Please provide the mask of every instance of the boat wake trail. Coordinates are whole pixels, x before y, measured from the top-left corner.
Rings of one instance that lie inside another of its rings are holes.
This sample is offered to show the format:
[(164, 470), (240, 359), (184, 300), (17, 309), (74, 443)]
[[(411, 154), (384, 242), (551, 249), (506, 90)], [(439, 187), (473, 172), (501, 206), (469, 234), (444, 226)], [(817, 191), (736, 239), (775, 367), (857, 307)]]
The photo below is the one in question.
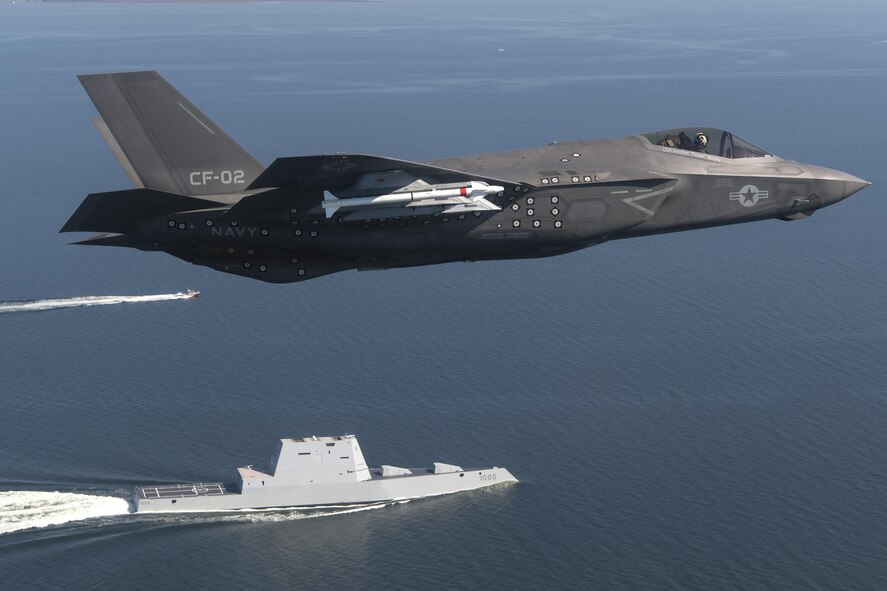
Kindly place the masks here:
[(121, 497), (63, 492), (33, 491), (0, 491), (0, 535), (31, 529), (37, 529), (81, 522), (80, 529), (130, 522), (161, 526), (235, 522), (258, 523), (279, 522), (355, 513), (407, 502), (406, 500), (362, 505), (345, 505), (311, 509), (306, 508), (249, 510), (222, 512), (191, 512), (131, 513), (130, 503)]
[(352, 505), (328, 506), (321, 508), (287, 508), (253, 509), (230, 511), (220, 511), (141, 513), (133, 514), (132, 517), (140, 521), (165, 523), (170, 525), (196, 523), (204, 524), (211, 523), (272, 523), (348, 514), (374, 510), (397, 504), (410, 503), (408, 499), (388, 502)]
[(73, 493), (34, 491), (0, 491), (0, 534), (5, 534), (25, 529), (45, 527), (94, 518), (126, 514), (130, 505), (124, 498)]
[(134, 303), (152, 302), (187, 299), (193, 298), (193, 292), (187, 293), (180, 293), (133, 296), (90, 296), (59, 299), (42, 299), (18, 301), (0, 301), (0, 313), (25, 312), (33, 312), (58, 309)]

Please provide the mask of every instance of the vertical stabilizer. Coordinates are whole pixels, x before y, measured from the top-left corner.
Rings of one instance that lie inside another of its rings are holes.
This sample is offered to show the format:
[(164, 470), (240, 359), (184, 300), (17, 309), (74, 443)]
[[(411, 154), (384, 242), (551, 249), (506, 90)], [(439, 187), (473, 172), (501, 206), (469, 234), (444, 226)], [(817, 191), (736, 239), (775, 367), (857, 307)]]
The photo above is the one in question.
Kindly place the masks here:
[(78, 76), (80, 81), (101, 115), (101, 121), (97, 127), (114, 153), (136, 185), (175, 194), (202, 196), (237, 193), (242, 192), (263, 170), (261, 164), (157, 73), (149, 72), (116, 73)]

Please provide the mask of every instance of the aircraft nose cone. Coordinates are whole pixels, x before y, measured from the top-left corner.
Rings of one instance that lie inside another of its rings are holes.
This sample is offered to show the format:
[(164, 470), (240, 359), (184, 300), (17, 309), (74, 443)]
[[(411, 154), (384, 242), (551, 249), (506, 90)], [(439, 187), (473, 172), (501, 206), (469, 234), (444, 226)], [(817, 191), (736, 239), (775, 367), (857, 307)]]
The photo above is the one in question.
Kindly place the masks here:
[(810, 166), (810, 171), (816, 180), (815, 185), (815, 192), (824, 198), (827, 204), (832, 204), (842, 200), (850, 196), (871, 184), (871, 183), (857, 177), (844, 172), (817, 166)]
[(846, 175), (850, 178), (845, 181), (845, 190), (846, 194), (845, 197), (848, 197), (853, 194), (867, 187), (872, 183), (851, 175)]

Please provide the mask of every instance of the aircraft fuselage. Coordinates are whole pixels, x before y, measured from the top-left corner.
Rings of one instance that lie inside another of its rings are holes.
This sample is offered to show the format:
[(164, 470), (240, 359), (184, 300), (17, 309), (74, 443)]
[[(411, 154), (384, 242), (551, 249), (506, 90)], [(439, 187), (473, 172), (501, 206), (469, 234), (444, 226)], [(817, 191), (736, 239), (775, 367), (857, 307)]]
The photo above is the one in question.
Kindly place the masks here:
[(399, 267), (458, 261), (541, 257), (565, 253), (612, 240), (774, 218), (800, 219), (855, 192), (868, 184), (847, 174), (767, 156), (734, 160), (655, 146), (638, 136), (617, 140), (574, 142), (528, 150), (435, 161), (429, 164), (495, 178), (505, 178), (521, 183), (491, 199), (501, 211), (446, 214), (380, 216), (351, 221), (335, 216), (328, 220), (319, 208), (304, 207), (304, 196), (297, 190), (273, 189), (275, 207), (258, 215), (231, 216), (226, 209), (183, 212), (158, 218), (139, 227), (137, 237), (152, 243), (141, 248), (165, 250), (196, 263), (275, 282), (305, 279), (336, 270)]
[(796, 220), (843, 199), (869, 184), (846, 173), (778, 158), (725, 130), (701, 127), (674, 129), (617, 139), (557, 143), (538, 148), (420, 162), (357, 154), (337, 154), (280, 158), (265, 169), (155, 72), (81, 76), (81, 81), (101, 113), (96, 126), (139, 189), (89, 195), (61, 231), (98, 231), (106, 234), (79, 242), (164, 251), (191, 262), (226, 272), (271, 282), (299, 281), (342, 270), (404, 267), (458, 261), (542, 257), (566, 253), (607, 241), (774, 218)]

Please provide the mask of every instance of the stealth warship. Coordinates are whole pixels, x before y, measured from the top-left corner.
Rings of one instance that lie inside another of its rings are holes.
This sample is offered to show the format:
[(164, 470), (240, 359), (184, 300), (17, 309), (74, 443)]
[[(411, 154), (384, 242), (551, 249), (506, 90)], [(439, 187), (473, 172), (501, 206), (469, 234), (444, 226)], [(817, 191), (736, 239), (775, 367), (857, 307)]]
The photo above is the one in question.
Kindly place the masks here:
[(411, 469), (385, 465), (378, 469), (369, 469), (355, 435), (281, 439), (269, 470), (262, 470), (249, 466), (238, 468), (237, 481), (232, 485), (217, 483), (194, 483), (138, 487), (133, 494), (134, 512), (231, 511), (238, 510), (374, 504), (448, 494), (517, 481), (507, 469), (498, 467), (467, 470), (455, 465), (434, 462), (434, 469)]
[(154, 71), (80, 76), (80, 80), (100, 114), (94, 124), (137, 188), (89, 195), (60, 231), (103, 233), (76, 243), (128, 247), (149, 251), (163, 251), (190, 262), (245, 277), (279, 283), (305, 280), (348, 269), (380, 269), (452, 262), (553, 256), (612, 240), (768, 219), (800, 220), (851, 195), (870, 184), (850, 174), (780, 158), (726, 130), (707, 127), (671, 129), (616, 139), (559, 143), (530, 149), (420, 162), (371, 155), (343, 153), (279, 158), (266, 168)]

